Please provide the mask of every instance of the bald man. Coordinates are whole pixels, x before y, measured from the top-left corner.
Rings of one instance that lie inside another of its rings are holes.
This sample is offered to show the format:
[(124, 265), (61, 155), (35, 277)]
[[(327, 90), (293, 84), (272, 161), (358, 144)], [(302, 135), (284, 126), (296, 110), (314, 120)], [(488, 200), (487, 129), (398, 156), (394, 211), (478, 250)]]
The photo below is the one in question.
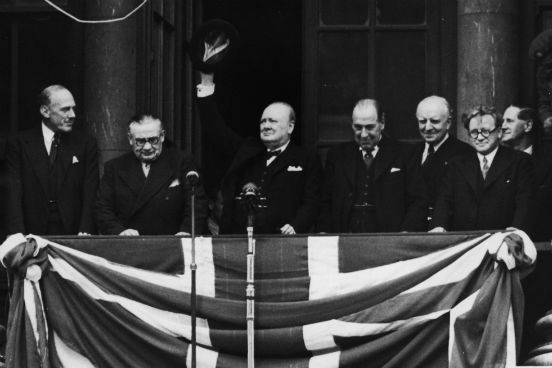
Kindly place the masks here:
[(406, 146), (383, 135), (385, 124), (384, 114), (378, 101), (371, 99), (362, 99), (356, 103), (352, 113), (352, 129), (354, 140), (337, 145), (328, 152), (325, 170), (325, 183), (323, 191), (323, 204), (317, 229), (322, 232), (341, 233), (395, 232), (404, 231), (426, 231), (427, 209), (426, 192), (420, 171), (409, 155)]
[(434, 205), (442, 187), (442, 183), (446, 169), (451, 159), (456, 156), (466, 154), (473, 151), (470, 145), (461, 141), (450, 135), (449, 130), (451, 126), (451, 113), (449, 103), (445, 98), (433, 95), (425, 98), (418, 104), (416, 112), (416, 118), (420, 135), (423, 141), (415, 145), (413, 153), (416, 161), (421, 168), (428, 193), (428, 215), (430, 220), (432, 214)]
[(255, 214), (255, 233), (290, 235), (309, 232), (313, 227), (319, 208), (320, 188), (322, 180), (321, 164), (316, 153), (308, 151), (293, 144), (291, 137), (295, 127), (296, 119), (294, 109), (286, 102), (274, 102), (265, 108), (259, 122), (259, 137), (244, 138), (238, 135), (227, 126), (219, 113), (214, 97), (213, 74), (202, 74), (201, 83), (198, 87), (198, 102), (200, 117), (206, 136), (220, 155), (227, 157), (232, 156), (233, 160), (222, 181), (220, 188), (223, 206), (220, 230), (222, 234), (242, 234), (246, 232), (247, 208), (236, 199), (246, 184), (252, 183), (259, 188), (259, 197), (264, 198)]
[(92, 205), (97, 189), (99, 178), (96, 141), (92, 137), (74, 129), (76, 119), (74, 98), (68, 89), (60, 85), (53, 85), (44, 89), (39, 95), (39, 111), (43, 120), (37, 128), (21, 132), (8, 143), (6, 159), (9, 188), (7, 207), (8, 211), (7, 228), (8, 233), (31, 233), (39, 235), (63, 235), (92, 234), (95, 230), (92, 212)]

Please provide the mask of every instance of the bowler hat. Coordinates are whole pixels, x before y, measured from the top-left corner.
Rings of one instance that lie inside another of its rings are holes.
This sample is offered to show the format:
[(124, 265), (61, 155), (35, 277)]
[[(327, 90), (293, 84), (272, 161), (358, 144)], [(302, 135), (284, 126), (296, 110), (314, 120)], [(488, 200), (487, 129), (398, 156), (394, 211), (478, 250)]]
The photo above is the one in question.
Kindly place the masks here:
[(239, 43), (238, 33), (235, 27), (229, 23), (221, 19), (214, 19), (206, 22), (200, 25), (193, 35), (190, 42), (189, 53), (193, 66), (200, 71), (207, 73), (211, 73), (222, 69), (229, 65), (236, 56)]

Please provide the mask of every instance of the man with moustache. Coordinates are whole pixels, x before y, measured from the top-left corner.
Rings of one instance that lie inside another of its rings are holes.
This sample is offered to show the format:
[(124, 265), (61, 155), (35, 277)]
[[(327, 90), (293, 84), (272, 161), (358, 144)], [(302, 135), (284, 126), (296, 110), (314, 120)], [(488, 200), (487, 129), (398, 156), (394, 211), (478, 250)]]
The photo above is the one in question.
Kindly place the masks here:
[(315, 221), (319, 208), (320, 187), (322, 180), (321, 164), (316, 153), (296, 146), (291, 140), (291, 135), (295, 127), (296, 119), (294, 109), (286, 102), (273, 102), (265, 108), (260, 119), (260, 138), (244, 138), (239, 136), (226, 125), (218, 110), (214, 97), (213, 74), (201, 73), (201, 83), (198, 87), (198, 103), (201, 121), (207, 138), (215, 143), (214, 147), (221, 155), (234, 157), (222, 181), (220, 189), (223, 206), (220, 227), (220, 233), (242, 234), (246, 232), (247, 209), (237, 198), (246, 184), (252, 183), (258, 188), (260, 200), (256, 210), (254, 227), (256, 233), (291, 235), (310, 231)]
[(352, 129), (354, 136), (354, 141), (343, 143), (331, 148), (327, 156), (323, 194), (323, 205), (318, 226), (319, 231), (334, 233), (398, 232), (403, 231), (426, 231), (427, 207), (426, 192), (419, 166), (410, 156), (405, 146), (383, 135), (385, 123), (384, 114), (378, 101), (371, 99), (362, 99), (356, 103), (352, 113)]
[[(165, 145), (165, 134), (162, 123), (158, 118), (150, 115), (137, 115), (130, 119), (128, 126), (128, 138), (132, 151), (125, 154), (106, 163), (95, 206), (95, 214), (101, 234), (129, 236), (146, 235), (188, 235), (191, 231), (191, 188), (185, 176), (192, 171), (199, 171), (192, 158), (180, 152), (175, 148)], [(195, 208), (195, 223), (197, 233), (202, 234), (206, 228), (207, 204), (202, 186), (198, 185), (196, 189)]]
[(40, 94), (38, 100), (42, 122), (38, 128), (20, 133), (8, 142), (6, 158), (8, 185), (7, 207), (9, 215), (7, 219), (7, 234), (22, 232), (44, 235), (63, 235), (90, 234), (94, 232), (94, 223), (92, 215), (92, 204), (97, 188), (99, 178), (96, 141), (91, 137), (75, 130), (75, 101), (69, 90), (61, 85), (53, 85), (44, 89)]
[(537, 205), (534, 227), (532, 233), (532, 239), (539, 241), (549, 241), (552, 237), (552, 215), (550, 208), (552, 205), (552, 152), (549, 146), (545, 146), (541, 140), (542, 134), (542, 127), (538, 119), (536, 110), (526, 107), (511, 105), (505, 111), (503, 116), (502, 135), (501, 141), (502, 145), (530, 154), (535, 172), (537, 189), (536, 194), (536, 207)]
[(413, 151), (416, 160), (420, 166), (425, 182), (428, 194), (428, 218), (431, 218), (436, 200), (442, 187), (442, 181), (446, 171), (449, 161), (456, 156), (465, 154), (474, 151), (469, 145), (457, 139), (449, 134), (449, 130), (451, 126), (451, 113), (449, 103), (445, 98), (433, 95), (425, 98), (418, 104), (416, 112), (416, 118), (418, 122), (418, 128), (423, 141), (415, 145)]
[(502, 134), (502, 120), (494, 108), (479, 106), (463, 116), (463, 121), (476, 152), (466, 155), (457, 157), (450, 162), (440, 195), (436, 203), (431, 226), (433, 232), (476, 230), (492, 230), (514, 227), (530, 233), (532, 225), (532, 217), (534, 213), (534, 198), (535, 182), (533, 168), (528, 154), (499, 145)]

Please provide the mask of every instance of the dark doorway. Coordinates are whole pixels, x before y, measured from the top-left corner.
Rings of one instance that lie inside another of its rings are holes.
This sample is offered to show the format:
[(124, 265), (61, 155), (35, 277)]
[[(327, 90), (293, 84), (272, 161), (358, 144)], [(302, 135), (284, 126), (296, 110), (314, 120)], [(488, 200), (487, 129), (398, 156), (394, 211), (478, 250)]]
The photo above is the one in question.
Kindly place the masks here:
[(82, 44), (83, 38), (82, 27), (64, 16), (53, 12), (13, 13), (0, 14), (0, 48), (6, 51), (5, 56), (0, 64), (0, 79), (2, 83), (0, 89), (0, 96), (8, 96), (8, 98), (1, 98), (3, 111), (7, 111), (6, 119), (1, 131), (5, 133), (18, 131), (39, 126), (40, 118), (36, 101), (36, 97), (41, 90), (50, 84), (63, 84), (74, 94), (79, 110), (82, 106)]
[[(203, 20), (216, 19), (224, 19), (235, 26), (240, 35), (240, 48), (236, 62), (228, 69), (218, 73), (215, 77), (217, 101), (227, 124), (242, 136), (258, 136), (259, 120), (264, 108), (272, 101), (284, 101), (290, 103), (296, 110), (296, 116), (301, 117), (301, 108), (302, 2), (295, 0), (262, 1), (248, 0), (204, 0), (203, 5)], [(203, 163), (209, 194), (214, 195), (213, 190), (218, 184), (230, 162), (231, 158), (219, 156), (212, 144), (203, 144)], [(292, 137), (295, 143), (301, 144), (301, 122), (299, 120)]]

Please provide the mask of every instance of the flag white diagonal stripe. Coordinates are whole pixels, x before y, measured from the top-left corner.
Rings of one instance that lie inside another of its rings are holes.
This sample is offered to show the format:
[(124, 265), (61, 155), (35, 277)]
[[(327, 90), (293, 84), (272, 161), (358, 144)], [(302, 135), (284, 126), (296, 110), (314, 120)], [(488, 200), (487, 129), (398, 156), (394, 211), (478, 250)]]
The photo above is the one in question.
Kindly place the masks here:
[(63, 367), (69, 368), (73, 367), (86, 368), (94, 368), (94, 366), (88, 359), (77, 352), (68, 347), (62, 339), (58, 335), (54, 330), (54, 338), (56, 349), (57, 354), (61, 362)]
[[(190, 316), (158, 309), (127, 298), (111, 294), (105, 292), (66, 262), (61, 259), (57, 259), (53, 257), (48, 257), (53, 268), (59, 275), (65, 279), (73, 282), (92, 298), (97, 300), (101, 300), (116, 303), (128, 311), (153, 327), (171, 336), (180, 336), (191, 340), (191, 325)], [(208, 322), (205, 319), (197, 318), (197, 342), (209, 346), (211, 345)]]
[(461, 243), (455, 246), (420, 257), (408, 260), (371, 268), (354, 272), (334, 274), (331, 270), (329, 275), (317, 275), (311, 276), (311, 285), (316, 286), (316, 293), (311, 293), (311, 300), (315, 298), (317, 299), (342, 295), (355, 292), (359, 290), (377, 286), (397, 279), (415, 271), (425, 268), (454, 255), (463, 252), (472, 247), (489, 235), (484, 236)]
[(323, 298), (326, 293), (326, 288), (334, 289), (338, 286), (330, 284), (337, 279), (332, 276), (339, 274), (339, 236), (330, 236), (316, 237), (308, 236), (308, 263), (310, 280), (309, 291), (309, 300)]
[[(198, 295), (213, 297), (215, 297), (215, 269), (213, 259), (213, 253), (212, 238), (197, 237), (196, 240), (196, 263), (197, 267), (196, 272), (196, 291)], [(192, 249), (191, 238), (182, 238), (181, 240), (183, 255), (184, 253), (185, 274), (190, 275), (189, 277), (184, 277), (185, 283), (185, 290), (191, 290), (191, 272), (190, 268), (192, 257)]]

